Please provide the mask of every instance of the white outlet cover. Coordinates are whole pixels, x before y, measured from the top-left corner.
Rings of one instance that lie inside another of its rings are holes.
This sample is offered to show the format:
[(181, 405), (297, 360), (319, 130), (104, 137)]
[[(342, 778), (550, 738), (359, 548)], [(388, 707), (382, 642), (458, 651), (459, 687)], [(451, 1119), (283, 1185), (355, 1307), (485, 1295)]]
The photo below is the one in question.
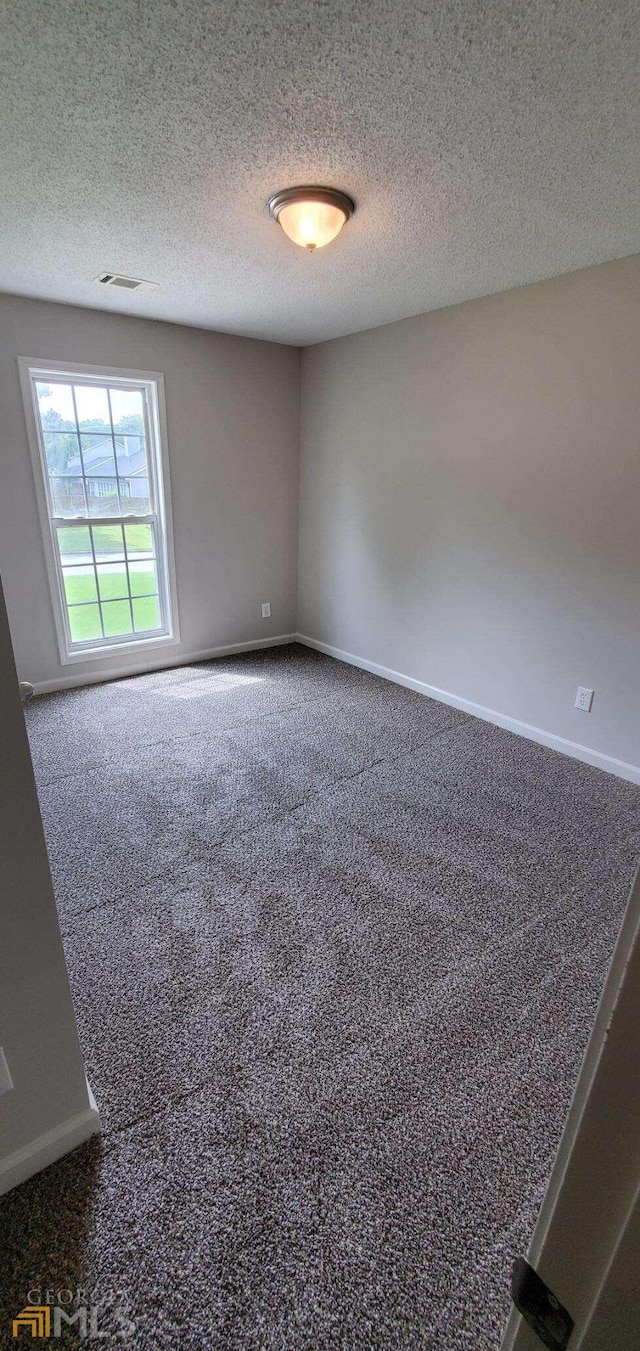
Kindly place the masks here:
[(8, 1066), (4, 1050), (0, 1046), (0, 1094), (9, 1091), (13, 1088), (13, 1081)]
[(265, 602), (267, 603), (262, 603), (262, 618), (267, 618), (271, 617), (271, 606), (270, 602)]
[(585, 687), (578, 687), (575, 702), (575, 707), (580, 710), (589, 712), (591, 709), (594, 691)]

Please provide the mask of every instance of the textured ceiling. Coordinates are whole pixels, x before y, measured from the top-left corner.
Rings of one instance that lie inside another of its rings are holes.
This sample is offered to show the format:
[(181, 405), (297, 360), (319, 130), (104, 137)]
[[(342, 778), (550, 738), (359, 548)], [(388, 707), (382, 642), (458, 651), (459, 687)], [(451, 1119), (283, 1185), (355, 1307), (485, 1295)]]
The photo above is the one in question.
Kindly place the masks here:
[[(36, 296), (303, 344), (356, 330), (640, 250), (640, 13), (636, 0), (421, 0), (85, 0), (4, 0), (0, 21), (1, 127), (0, 288)], [(334, 244), (310, 257), (293, 245), (267, 214), (264, 201), (273, 190), (303, 181), (332, 183), (355, 197), (357, 213)], [(155, 292), (140, 296), (101, 289), (92, 279), (104, 268), (158, 281)]]

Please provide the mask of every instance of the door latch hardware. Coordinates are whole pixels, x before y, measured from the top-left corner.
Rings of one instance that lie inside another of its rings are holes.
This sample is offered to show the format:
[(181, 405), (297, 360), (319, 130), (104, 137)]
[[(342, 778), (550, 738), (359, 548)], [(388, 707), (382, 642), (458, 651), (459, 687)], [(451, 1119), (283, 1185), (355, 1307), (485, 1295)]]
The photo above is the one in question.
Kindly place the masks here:
[(516, 1307), (549, 1351), (566, 1351), (574, 1325), (574, 1321), (552, 1292), (524, 1258), (517, 1258), (513, 1266), (511, 1288), (512, 1298)]

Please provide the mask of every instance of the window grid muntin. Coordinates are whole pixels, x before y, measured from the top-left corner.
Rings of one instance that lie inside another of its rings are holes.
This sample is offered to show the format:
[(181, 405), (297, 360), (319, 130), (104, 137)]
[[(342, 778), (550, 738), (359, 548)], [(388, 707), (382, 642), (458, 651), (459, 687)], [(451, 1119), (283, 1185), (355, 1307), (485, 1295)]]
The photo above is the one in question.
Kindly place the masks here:
[[(110, 441), (115, 473), (103, 473), (94, 477), (115, 480), (118, 510), (114, 520), (127, 514), (123, 501), (127, 501), (120, 485), (126, 480), (131, 488), (131, 476), (120, 474), (116, 444), (116, 431), (113, 420), (112, 391), (139, 393), (142, 407), (143, 429), (140, 435), (145, 453), (145, 478), (150, 511), (157, 515), (156, 473), (155, 456), (150, 452), (156, 441), (152, 434), (149, 412), (148, 386), (135, 381), (130, 382), (98, 376), (79, 378), (70, 373), (66, 379), (43, 378), (44, 371), (33, 375), (32, 384), (38, 432), (44, 447), (43, 464), (50, 515), (54, 514), (50, 479), (81, 478), (87, 517), (91, 515), (92, 494), (88, 489), (93, 477), (86, 469), (82, 437), (101, 436)], [(63, 428), (51, 428), (43, 426), (37, 385), (46, 383), (70, 389), (75, 426)], [(104, 388), (107, 396), (109, 423), (104, 430), (81, 428), (75, 387), (81, 385)], [(60, 436), (75, 436), (81, 472), (73, 475), (50, 473), (47, 457), (45, 439), (47, 435)], [(71, 515), (68, 519), (83, 519)]]
[[(93, 570), (96, 587), (99, 596), (97, 581), (97, 567), (93, 534), (90, 524), (88, 527), (93, 563)], [(98, 602), (98, 613), (103, 640), (106, 637), (104, 627), (101, 608)], [(69, 627), (69, 634), (71, 639), (71, 625), (68, 606), (65, 601)], [(87, 510), (89, 505), (86, 493), (86, 481), (85, 484), (85, 499), (87, 503)], [(59, 541), (56, 531), (56, 538), (59, 548)], [(74, 410), (75, 408), (75, 393), (74, 395)]]
[[(120, 489), (120, 479), (113, 424), (113, 417), (110, 390), (107, 385), (107, 399), (109, 415), (109, 422), (111, 437), (112, 449), (116, 478), (116, 487), (120, 511), (118, 512), (121, 518), (123, 514), (122, 501), (122, 497)], [(147, 455), (146, 438), (145, 439), (145, 456)], [(124, 547), (124, 531), (123, 533), (123, 549)], [(132, 619), (132, 628), (133, 626), (133, 617)]]
[[(58, 583), (58, 596), (68, 652), (74, 653), (172, 635), (167, 545), (158, 511), (157, 474), (161, 472), (158, 416), (155, 401), (157, 394), (157, 381), (128, 380), (123, 375), (77, 374), (72, 371), (49, 372), (46, 366), (34, 365), (29, 372), (43, 480)], [(45, 429), (42, 424), (37, 387), (38, 382), (71, 387), (75, 428), (46, 428), (47, 432), (75, 435), (82, 474), (71, 477), (81, 477), (87, 514), (68, 517), (54, 515), (51, 480), (66, 476), (50, 474), (44, 444)], [(76, 384), (106, 388), (109, 406), (110, 432), (115, 465), (120, 516), (95, 517), (88, 515), (89, 501), (86, 471), (81, 441), (81, 435), (99, 434), (94, 430), (80, 430), (75, 389)], [(110, 389), (141, 393), (147, 491), (150, 512), (139, 514), (123, 511), (110, 396)], [(96, 553), (92, 527), (115, 525), (121, 526), (132, 632), (112, 635), (105, 633), (102, 605), (116, 602), (101, 601), (99, 595)], [(98, 600), (68, 603), (66, 596), (64, 574), (57, 527), (82, 528), (89, 530), (93, 573)], [(129, 545), (126, 538), (126, 525), (149, 525), (151, 532), (152, 548), (149, 560), (153, 565), (157, 590), (142, 594), (131, 594)], [(97, 605), (102, 638), (83, 641), (72, 638), (69, 611), (87, 605)], [(160, 624), (152, 629), (135, 629), (134, 601), (156, 599)], [(150, 388), (154, 393), (152, 424)]]
[[(159, 555), (157, 521), (155, 516), (136, 517), (129, 516), (123, 519), (109, 518), (96, 519), (92, 518), (52, 518), (56, 559), (61, 577), (63, 605), (68, 631), (69, 644), (74, 650), (95, 645), (96, 639), (89, 639), (84, 642), (72, 637), (69, 610), (89, 606), (97, 606), (102, 636), (105, 644), (130, 641), (145, 633), (156, 636), (167, 631), (166, 605), (163, 593), (161, 561)], [(111, 527), (120, 525), (128, 591), (127, 597), (101, 599), (98, 568), (102, 565), (110, 566), (107, 555), (97, 556), (92, 528)], [(144, 548), (145, 560), (152, 564), (155, 572), (156, 588), (153, 592), (132, 593), (129, 566), (129, 548), (126, 535), (126, 525), (138, 525), (149, 526), (151, 533), (151, 550)], [(91, 549), (92, 564), (64, 564), (58, 534), (58, 528), (88, 530)], [(91, 565), (97, 598), (85, 601), (71, 602), (67, 600), (64, 582), (66, 570), (74, 570)], [(119, 635), (112, 635), (105, 632), (103, 606), (128, 600), (132, 630)], [(144, 630), (136, 629), (133, 602), (146, 599), (157, 599), (161, 626)]]

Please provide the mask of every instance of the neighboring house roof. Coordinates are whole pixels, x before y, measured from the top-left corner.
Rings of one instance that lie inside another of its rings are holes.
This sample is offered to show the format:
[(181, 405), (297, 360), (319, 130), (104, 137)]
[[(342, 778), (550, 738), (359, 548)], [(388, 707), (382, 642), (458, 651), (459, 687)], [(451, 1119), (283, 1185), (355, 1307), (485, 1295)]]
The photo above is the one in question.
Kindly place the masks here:
[[(115, 435), (115, 443), (117, 470), (118, 476), (129, 478), (149, 475), (143, 437), (137, 434), (120, 433)], [(113, 442), (110, 434), (100, 435), (96, 433), (90, 445), (83, 444), (83, 456), (85, 475), (93, 477), (100, 476), (108, 477), (113, 475)], [(66, 473), (81, 475), (82, 471), (79, 452), (68, 461)]]

